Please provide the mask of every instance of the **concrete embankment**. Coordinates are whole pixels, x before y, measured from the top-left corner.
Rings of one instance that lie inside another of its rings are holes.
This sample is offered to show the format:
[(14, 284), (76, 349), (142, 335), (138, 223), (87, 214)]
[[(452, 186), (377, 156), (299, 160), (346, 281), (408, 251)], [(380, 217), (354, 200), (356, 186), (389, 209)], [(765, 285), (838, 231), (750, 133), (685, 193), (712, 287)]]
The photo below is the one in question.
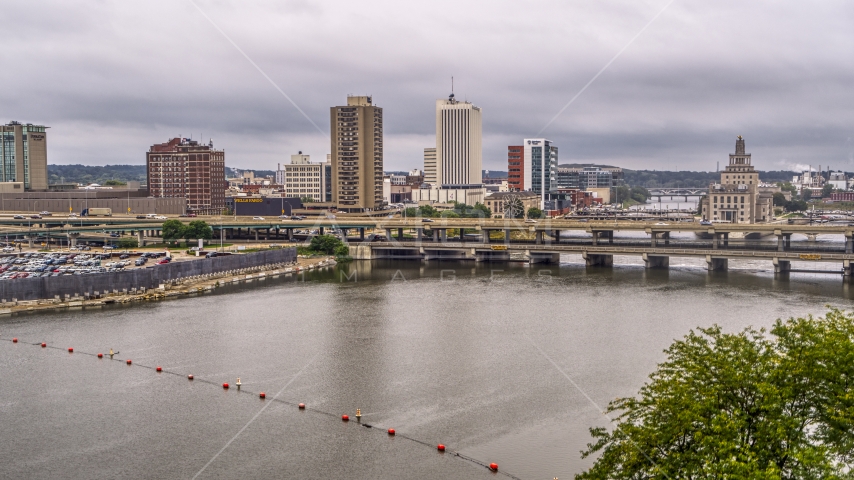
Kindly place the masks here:
[(320, 258), (299, 258), (296, 265), (263, 265), (234, 271), (186, 277), (165, 282), (156, 288), (137, 290), (133, 292), (106, 293), (95, 296), (69, 298), (64, 301), (59, 299), (47, 299), (11, 302), (5, 302), (0, 310), (0, 315), (42, 311), (55, 311), (64, 309), (101, 307), (105, 305), (178, 298), (212, 292), (216, 289), (228, 285), (273, 279), (298, 274), (305, 271), (331, 267), (337, 264), (331, 256)]

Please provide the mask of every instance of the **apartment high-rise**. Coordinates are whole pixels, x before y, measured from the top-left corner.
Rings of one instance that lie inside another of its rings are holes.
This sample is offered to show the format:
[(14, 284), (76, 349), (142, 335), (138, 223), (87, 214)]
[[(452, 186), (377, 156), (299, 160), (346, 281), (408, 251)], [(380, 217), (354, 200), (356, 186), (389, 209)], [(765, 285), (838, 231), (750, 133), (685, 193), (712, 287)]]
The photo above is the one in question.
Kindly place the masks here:
[(526, 175), (523, 162), (524, 148), (523, 146), (508, 146), (508, 188), (513, 191), (524, 191), (525, 189), (524, 182)]
[(174, 138), (166, 143), (152, 145), (146, 155), (147, 172), (149, 195), (156, 198), (164, 197), (185, 198), (187, 211), (202, 214), (219, 214), (225, 209), (225, 192), (226, 188), (224, 150), (214, 150), (212, 141), (206, 145), (184, 138)]
[(469, 102), (457, 102), (453, 93), (446, 99), (436, 100), (436, 183), (441, 188), (458, 188), (464, 186), (482, 186), (482, 110)]
[(424, 148), (424, 183), (427, 183), (434, 187), (438, 186), (437, 185), (436, 158), (436, 148)]
[(41, 125), (23, 124), (16, 122), (11, 122), (6, 125), (0, 126), (0, 166), (0, 182), (22, 182), (25, 190), (48, 190), (48, 185), (46, 142), (46, 127)]
[(346, 106), (339, 106), (330, 108), (331, 139), (332, 200), (340, 211), (359, 211), (379, 209), (383, 202), (383, 125), (382, 108), (372, 105), (372, 96), (348, 96)]

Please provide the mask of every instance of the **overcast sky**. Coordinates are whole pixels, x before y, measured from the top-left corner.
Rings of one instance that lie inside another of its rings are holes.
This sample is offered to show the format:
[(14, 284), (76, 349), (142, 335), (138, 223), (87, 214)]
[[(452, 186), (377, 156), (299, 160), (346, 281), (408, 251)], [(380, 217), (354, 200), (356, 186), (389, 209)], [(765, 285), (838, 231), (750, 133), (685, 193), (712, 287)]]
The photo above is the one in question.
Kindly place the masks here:
[[(329, 107), (345, 103), (347, 94), (370, 94), (385, 113), (385, 170), (422, 168), (422, 149), (435, 143), (435, 99), (448, 96), (452, 75), (457, 96), (483, 108), (484, 168), (506, 170), (506, 148), (536, 135), (616, 54), (623, 53), (541, 134), (559, 145), (561, 162), (598, 162), (638, 169), (714, 170), (718, 160), (724, 165), (739, 133), (745, 137), (757, 169), (772, 170), (808, 165), (854, 170), (854, 2), (849, 0), (797, 1), (692, 0), (530, 1), (259, 1), (214, 0), (120, 1), (57, 0), (36, 2), (4, 1), (0, 15), (1, 67), (0, 110), (5, 119), (49, 125), (49, 164), (143, 164), (147, 147), (179, 135), (213, 140), (216, 147), (225, 149), (228, 167), (274, 169), (300, 149), (320, 161), (329, 151)], [(264, 71), (259, 72), (225, 35)]]

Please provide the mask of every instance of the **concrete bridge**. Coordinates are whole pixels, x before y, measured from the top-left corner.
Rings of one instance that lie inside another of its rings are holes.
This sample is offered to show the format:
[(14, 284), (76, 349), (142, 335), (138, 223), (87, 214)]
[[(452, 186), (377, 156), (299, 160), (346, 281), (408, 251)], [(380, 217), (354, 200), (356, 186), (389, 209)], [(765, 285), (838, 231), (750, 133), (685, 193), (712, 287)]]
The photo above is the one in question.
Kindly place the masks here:
[[(614, 255), (630, 255), (642, 257), (648, 268), (666, 268), (671, 256), (704, 258), (710, 270), (726, 269), (730, 258), (768, 259), (779, 273), (790, 271), (792, 261), (832, 262), (840, 265), (840, 272), (851, 276), (851, 262), (854, 258), (854, 226), (844, 223), (836, 225), (742, 224), (701, 225), (697, 222), (589, 221), (550, 219), (531, 221), (505, 219), (415, 218), (334, 218), (318, 217), (295, 221), (287, 219), (256, 220), (237, 217), (203, 217), (214, 230), (214, 237), (231, 240), (282, 241), (304, 239), (315, 233), (297, 235), (296, 230), (324, 233), (334, 230), (349, 243), (354, 258), (461, 259), (480, 261), (505, 261), (523, 256), (533, 263), (558, 261), (561, 253), (581, 254), (589, 265), (612, 265)], [(137, 236), (141, 240), (159, 235), (163, 220), (105, 219), (48, 219), (20, 221), (0, 218), (0, 236), (62, 236), (72, 239), (80, 235), (101, 235), (107, 232), (120, 232)], [(839, 242), (819, 244), (814, 241), (818, 235), (838, 235)], [(693, 233), (691, 240), (671, 238), (675, 232)], [(634, 236), (628, 239), (614, 233), (633, 232)], [(763, 237), (777, 240), (771, 243), (752, 240)], [(576, 232), (571, 238), (561, 232)], [(181, 218), (185, 223), (196, 219)], [(41, 223), (24, 226), (31, 221)]]

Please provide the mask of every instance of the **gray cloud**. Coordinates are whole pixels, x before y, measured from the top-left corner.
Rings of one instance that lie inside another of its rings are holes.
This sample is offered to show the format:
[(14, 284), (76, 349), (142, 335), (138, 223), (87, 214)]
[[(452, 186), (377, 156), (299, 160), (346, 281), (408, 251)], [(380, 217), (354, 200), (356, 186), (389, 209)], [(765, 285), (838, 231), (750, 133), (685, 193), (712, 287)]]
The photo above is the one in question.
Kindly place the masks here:
[[(422, 148), (434, 142), (434, 99), (447, 96), (453, 74), (457, 96), (484, 108), (484, 167), (506, 169), (506, 147), (540, 130), (570, 98), (666, 4), (667, 0), (584, 2), (390, 2), (229, 1), (194, 0), (324, 131), (328, 129), (329, 107), (344, 102), (347, 94), (371, 94), (385, 112), (386, 169), (419, 168)], [(595, 161), (637, 168), (708, 170), (725, 161), (737, 134), (745, 135), (758, 168), (777, 169), (796, 164), (829, 165), (854, 171), (854, 81), (853, 3), (837, 0), (816, 3), (676, 0), (544, 134), (560, 145), (561, 161)], [(7, 3), (0, 18), (0, 37), (3, 41), (0, 100), (6, 119), (51, 125), (49, 153), (51, 163), (142, 163), (147, 146), (179, 134), (212, 137), (232, 166), (270, 169), (299, 149), (323, 158), (330, 145), (208, 22), (189, 1), (114, 2), (94, 1), (73, 2)]]

